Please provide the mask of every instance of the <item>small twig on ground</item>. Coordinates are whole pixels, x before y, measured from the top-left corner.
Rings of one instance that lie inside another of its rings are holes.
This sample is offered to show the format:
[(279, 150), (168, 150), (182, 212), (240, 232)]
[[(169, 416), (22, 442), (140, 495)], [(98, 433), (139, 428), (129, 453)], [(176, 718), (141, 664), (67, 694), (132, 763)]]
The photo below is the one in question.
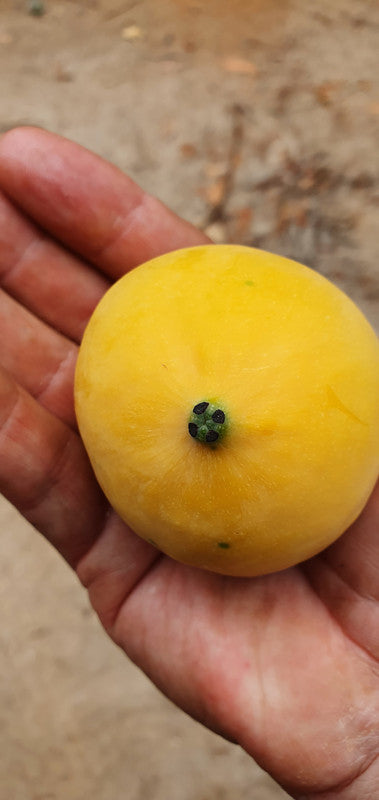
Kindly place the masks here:
[(234, 190), (235, 180), (235, 174), (240, 162), (241, 150), (243, 142), (244, 132), (244, 108), (238, 104), (234, 104), (231, 109), (231, 132), (229, 149), (226, 160), (225, 170), (220, 180), (221, 184), (218, 200), (209, 210), (204, 227), (206, 228), (215, 223), (225, 221), (227, 214), (227, 206)]

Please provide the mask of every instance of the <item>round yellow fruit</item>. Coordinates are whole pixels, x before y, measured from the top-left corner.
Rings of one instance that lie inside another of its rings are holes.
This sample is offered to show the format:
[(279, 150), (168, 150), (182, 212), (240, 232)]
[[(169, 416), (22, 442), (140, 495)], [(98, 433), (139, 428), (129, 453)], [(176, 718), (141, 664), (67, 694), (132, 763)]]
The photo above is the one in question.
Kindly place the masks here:
[(379, 474), (379, 342), (372, 328), (351, 300), (326, 279), (310, 269), (279, 256), (241, 246), (209, 245), (176, 251), (157, 258), (124, 275), (102, 298), (86, 329), (77, 364), (75, 391), (78, 425), (98, 481), (113, 507), (137, 534), (180, 562), (230, 575), (251, 576), (283, 569), (316, 554), (338, 537), (360, 515)]

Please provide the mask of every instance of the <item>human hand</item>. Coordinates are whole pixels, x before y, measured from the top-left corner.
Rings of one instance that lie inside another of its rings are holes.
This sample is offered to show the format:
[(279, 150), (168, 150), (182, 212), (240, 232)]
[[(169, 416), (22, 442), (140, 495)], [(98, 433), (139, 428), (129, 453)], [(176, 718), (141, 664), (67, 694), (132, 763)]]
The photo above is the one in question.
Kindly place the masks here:
[(320, 555), (295, 568), (266, 577), (250, 579), (229, 578), (186, 567), (167, 558), (132, 533), (107, 504), (95, 480), (76, 428), (73, 400), (73, 377), (78, 344), (91, 312), (110, 283), (133, 266), (168, 250), (202, 243), (206, 238), (141, 190), (115, 168), (71, 142), (40, 130), (24, 128), (8, 132), (0, 141), (0, 365), (0, 490), (51, 543), (77, 572), (107, 632), (170, 699), (195, 718), (244, 748), (296, 798), (331, 800), (373, 800), (379, 790), (379, 580), (379, 484), (360, 518), (342, 538)]

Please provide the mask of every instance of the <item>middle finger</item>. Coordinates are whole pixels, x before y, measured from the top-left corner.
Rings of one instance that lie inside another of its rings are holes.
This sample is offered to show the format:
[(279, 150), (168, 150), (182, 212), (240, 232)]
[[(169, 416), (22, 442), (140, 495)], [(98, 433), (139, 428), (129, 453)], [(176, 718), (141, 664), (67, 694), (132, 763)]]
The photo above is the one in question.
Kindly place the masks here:
[(14, 378), (25, 389), (47, 409), (72, 427), (76, 427), (73, 394), (73, 385), (75, 365), (77, 356), (77, 345), (39, 319), (0, 289), (0, 340), (3, 344), (0, 351), (0, 363)]
[(59, 330), (67, 336), (79, 342), (88, 319), (101, 297), (110, 285), (108, 280), (94, 269), (61, 247), (29, 220), (0, 191), (0, 286), (40, 318)]

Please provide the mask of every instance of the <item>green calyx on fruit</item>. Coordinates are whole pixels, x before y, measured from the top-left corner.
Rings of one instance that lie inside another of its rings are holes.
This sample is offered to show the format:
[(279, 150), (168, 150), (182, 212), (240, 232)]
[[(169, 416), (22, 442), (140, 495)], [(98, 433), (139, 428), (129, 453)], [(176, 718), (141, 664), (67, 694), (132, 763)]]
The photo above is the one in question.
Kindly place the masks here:
[(193, 407), (188, 424), (188, 432), (192, 437), (202, 443), (209, 445), (215, 445), (222, 439), (226, 431), (226, 417), (224, 411), (217, 405), (207, 401), (203, 401), (198, 403)]

